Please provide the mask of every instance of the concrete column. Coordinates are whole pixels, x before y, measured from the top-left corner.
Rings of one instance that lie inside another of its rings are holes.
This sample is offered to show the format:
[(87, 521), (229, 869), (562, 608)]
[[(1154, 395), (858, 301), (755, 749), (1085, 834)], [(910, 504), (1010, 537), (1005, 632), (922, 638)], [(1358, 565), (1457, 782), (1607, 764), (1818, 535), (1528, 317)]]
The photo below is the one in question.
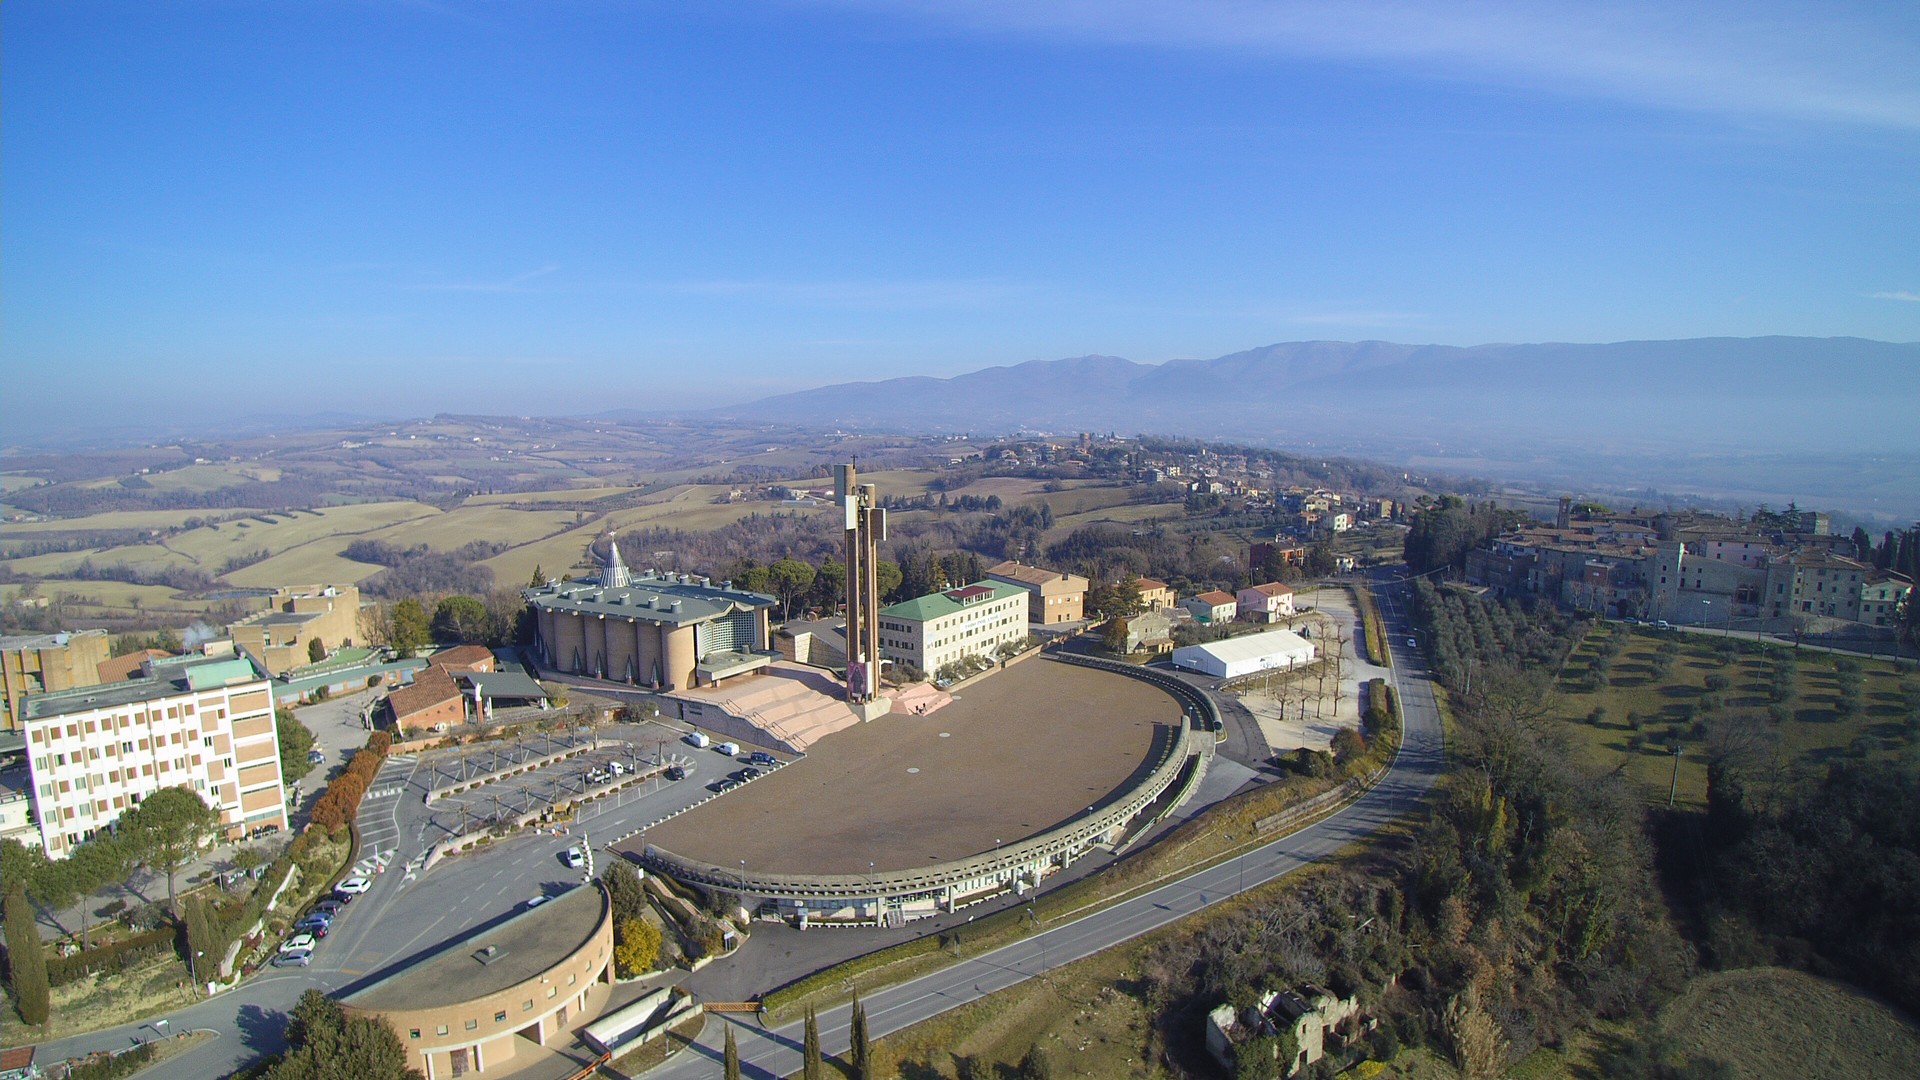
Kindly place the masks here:
[(695, 685), (694, 629), (690, 626), (675, 628), (666, 632), (664, 666), (664, 679), (671, 689), (689, 689)]

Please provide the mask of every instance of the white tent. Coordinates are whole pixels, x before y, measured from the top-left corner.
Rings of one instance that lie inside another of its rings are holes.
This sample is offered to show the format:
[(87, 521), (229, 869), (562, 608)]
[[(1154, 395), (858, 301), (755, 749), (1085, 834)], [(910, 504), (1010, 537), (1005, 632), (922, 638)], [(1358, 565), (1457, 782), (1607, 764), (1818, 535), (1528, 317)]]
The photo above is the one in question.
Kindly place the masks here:
[(1230, 679), (1265, 670), (1284, 669), (1311, 662), (1316, 655), (1315, 646), (1294, 631), (1282, 629), (1237, 637), (1215, 642), (1178, 648), (1172, 653), (1171, 660), (1174, 666), (1225, 679)]

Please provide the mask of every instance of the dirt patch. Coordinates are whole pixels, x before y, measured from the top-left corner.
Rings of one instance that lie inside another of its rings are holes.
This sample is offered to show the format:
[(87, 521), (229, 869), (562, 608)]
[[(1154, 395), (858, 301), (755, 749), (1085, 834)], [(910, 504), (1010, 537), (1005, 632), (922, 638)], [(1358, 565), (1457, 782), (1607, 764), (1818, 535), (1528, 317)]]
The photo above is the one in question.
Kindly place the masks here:
[(1738, 1077), (1758, 1080), (1793, 1080), (1816, 1076), (1920, 1076), (1920, 1028), (1893, 1008), (1851, 987), (1788, 969), (1762, 968), (1712, 973), (1692, 981), (1685, 992), (1662, 1011), (1660, 1021), (1685, 1051), (1726, 1062)]
[[(824, 737), (803, 759), (646, 833), (643, 840), (693, 860), (731, 867), (744, 858), (749, 870), (796, 873), (865, 873), (870, 860), (878, 870), (899, 870), (965, 857), (1052, 828), (1129, 785), (1140, 773), (1158, 730), (1182, 722), (1179, 706), (1169, 695), (1145, 683), (1115, 674), (1037, 660), (1006, 669), (967, 687), (952, 704), (928, 716), (893, 715)], [(622, 845), (638, 851), (642, 836)]]

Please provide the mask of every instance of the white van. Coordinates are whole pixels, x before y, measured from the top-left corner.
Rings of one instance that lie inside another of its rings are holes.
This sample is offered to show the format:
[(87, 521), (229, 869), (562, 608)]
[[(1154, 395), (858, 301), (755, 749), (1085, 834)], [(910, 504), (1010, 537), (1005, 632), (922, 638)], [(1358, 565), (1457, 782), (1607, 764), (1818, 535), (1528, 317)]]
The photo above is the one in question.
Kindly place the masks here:
[(719, 753), (728, 756), (737, 756), (740, 752), (740, 748), (738, 744), (731, 742), (723, 742), (714, 747)]
[(696, 748), (705, 748), (711, 745), (711, 739), (705, 733), (698, 731), (694, 731), (685, 736), (685, 741)]

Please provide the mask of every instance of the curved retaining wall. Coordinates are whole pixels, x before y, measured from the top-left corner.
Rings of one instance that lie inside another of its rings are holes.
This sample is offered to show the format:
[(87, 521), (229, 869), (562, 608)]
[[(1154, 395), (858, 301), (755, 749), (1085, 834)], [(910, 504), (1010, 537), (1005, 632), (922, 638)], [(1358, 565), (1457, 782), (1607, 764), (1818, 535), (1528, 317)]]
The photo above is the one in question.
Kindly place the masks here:
[[(836, 923), (893, 924), (955, 910), (1011, 890), (1024, 891), (1096, 845), (1117, 840), (1135, 817), (1150, 807), (1177, 779), (1197, 744), (1210, 744), (1213, 736), (1196, 737), (1196, 729), (1205, 719), (1193, 716), (1189, 686), (1127, 665), (1113, 665), (1114, 670), (1169, 689), (1164, 683), (1174, 683), (1191, 722), (1175, 726), (1156, 743), (1153, 765), (1141, 782), (1088, 814), (1041, 834), (964, 859), (910, 869), (862, 874), (782, 874), (748, 871), (695, 862), (652, 844), (640, 856), (645, 865), (680, 880), (773, 901), (782, 913), (823, 918)], [(1097, 661), (1083, 666), (1108, 667)]]

